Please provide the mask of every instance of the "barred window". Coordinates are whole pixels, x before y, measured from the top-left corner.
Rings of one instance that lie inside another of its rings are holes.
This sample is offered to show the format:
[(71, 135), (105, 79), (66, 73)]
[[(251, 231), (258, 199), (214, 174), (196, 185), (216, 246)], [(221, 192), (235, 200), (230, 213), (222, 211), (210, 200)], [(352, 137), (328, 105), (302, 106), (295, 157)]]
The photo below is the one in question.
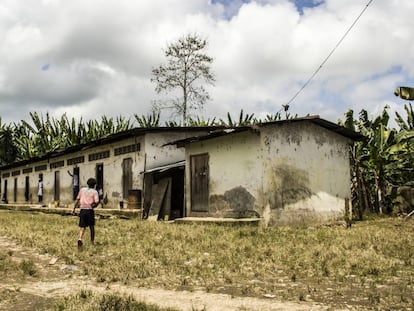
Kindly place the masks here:
[(101, 152), (88, 155), (88, 160), (90, 161), (94, 161), (99, 160), (104, 158), (108, 158), (110, 156), (110, 152), (109, 150)]
[(17, 171), (12, 171), (12, 176), (16, 176), (20, 175), (20, 170), (15, 170)]
[(128, 153), (140, 151), (140, 144), (138, 143), (139, 144), (135, 144), (124, 146), (119, 148), (115, 148), (114, 150), (114, 154), (116, 155), (120, 155)]
[(2, 176), (2, 178), (6, 178), (10, 177), (10, 173), (3, 173)]
[(75, 165), (73, 164), (83, 163), (84, 161), (84, 156), (78, 156), (80, 157), (75, 157), (67, 160), (67, 165)]
[(50, 163), (50, 169), (58, 168), (64, 166), (64, 162), (62, 159), (61, 161), (53, 162), (55, 163)]
[(31, 167), (29, 168), (27, 168), (23, 169), (23, 174), (25, 174), (32, 173), (33, 172), (33, 168)]
[(42, 171), (47, 169), (47, 165), (45, 163), (44, 165), (40, 165), (35, 167), (35, 172)]

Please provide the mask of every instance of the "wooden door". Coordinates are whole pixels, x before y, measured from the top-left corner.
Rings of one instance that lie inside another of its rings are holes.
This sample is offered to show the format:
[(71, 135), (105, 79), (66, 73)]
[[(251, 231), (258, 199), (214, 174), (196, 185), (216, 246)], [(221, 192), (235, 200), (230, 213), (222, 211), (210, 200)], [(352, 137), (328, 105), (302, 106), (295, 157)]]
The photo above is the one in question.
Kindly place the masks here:
[(122, 179), (123, 197), (126, 201), (128, 198), (129, 194), (129, 190), (133, 189), (132, 188), (132, 182), (133, 178), (132, 173), (132, 165), (133, 161), (132, 158), (127, 158), (123, 160), (122, 165)]
[(197, 155), (190, 156), (191, 178), (191, 212), (208, 212), (208, 206), (209, 190), (208, 186), (209, 182), (209, 165), (208, 167), (209, 158), (208, 154), (201, 154)]

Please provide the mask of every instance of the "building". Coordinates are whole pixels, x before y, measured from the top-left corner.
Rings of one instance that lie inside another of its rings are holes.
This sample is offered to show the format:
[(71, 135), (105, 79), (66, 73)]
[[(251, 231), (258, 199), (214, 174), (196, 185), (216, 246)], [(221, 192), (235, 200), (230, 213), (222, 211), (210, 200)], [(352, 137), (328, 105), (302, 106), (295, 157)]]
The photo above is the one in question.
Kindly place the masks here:
[[(208, 133), (216, 128), (204, 127), (162, 127), (160, 128), (137, 128), (114, 134), (93, 142), (49, 153), (41, 157), (25, 160), (1, 167), (1, 196), (3, 202), (22, 204), (34, 203), (48, 206), (53, 205), (67, 206), (72, 205), (80, 187), (85, 186), (88, 178), (93, 177), (97, 180), (97, 189), (106, 208), (142, 208), (144, 184), (144, 172), (152, 169), (155, 175), (157, 168), (184, 160), (185, 152), (173, 145), (164, 146), (167, 142)], [(151, 189), (147, 189), (147, 200), (151, 200)], [(39, 188), (42, 188), (42, 197), (38, 197)], [(184, 173), (179, 184), (184, 185)], [(147, 178), (148, 183), (152, 182), (150, 173)], [(184, 205), (182, 196), (181, 210)], [(173, 213), (181, 215), (182, 211)]]
[(350, 199), (350, 173), (349, 146), (356, 140), (363, 139), (359, 134), (315, 116), (265, 123), (249, 127), (242, 127), (218, 131), (202, 136), (185, 139), (174, 142), (178, 147), (185, 147), (186, 159), (186, 215), (196, 217), (246, 217), (261, 216), (267, 225), (278, 225), (323, 222), (342, 218)]

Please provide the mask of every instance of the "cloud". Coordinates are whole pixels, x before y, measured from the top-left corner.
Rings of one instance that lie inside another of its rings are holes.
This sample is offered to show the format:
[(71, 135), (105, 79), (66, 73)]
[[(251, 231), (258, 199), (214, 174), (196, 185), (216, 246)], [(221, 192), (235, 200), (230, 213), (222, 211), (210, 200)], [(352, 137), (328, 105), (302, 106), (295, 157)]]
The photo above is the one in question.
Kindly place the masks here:
[[(213, 68), (217, 80), (214, 87), (206, 86), (213, 99), (203, 110), (196, 113), (208, 117), (224, 117), (228, 111), (236, 115), (242, 110), (260, 116), (277, 113), (292, 98), (315, 71), (365, 6), (360, 0), (340, 1), (336, 0), (316, 1), (261, 0), (255, 1), (158, 0), (150, 1), (45, 0), (41, 1), (5, 0), (0, 5), (0, 37), (4, 38), (0, 51), (0, 115), (5, 122), (28, 119), (30, 111), (47, 112), (57, 116), (63, 113), (79, 118), (98, 118), (102, 115), (131, 117), (134, 113), (145, 114), (150, 112), (152, 100), (158, 98), (150, 81), (152, 68), (164, 61), (163, 51), (167, 45), (189, 32), (197, 33), (209, 40), (208, 52), (214, 59)], [(401, 110), (405, 103), (391, 94), (397, 85), (414, 84), (414, 37), (412, 33), (414, 4), (411, 0), (394, 1), (373, 1), (361, 18), (307, 87), (290, 104), (290, 113), (299, 115), (314, 114), (336, 121), (349, 108), (357, 110), (364, 108), (375, 113), (388, 104), (391, 110)]]

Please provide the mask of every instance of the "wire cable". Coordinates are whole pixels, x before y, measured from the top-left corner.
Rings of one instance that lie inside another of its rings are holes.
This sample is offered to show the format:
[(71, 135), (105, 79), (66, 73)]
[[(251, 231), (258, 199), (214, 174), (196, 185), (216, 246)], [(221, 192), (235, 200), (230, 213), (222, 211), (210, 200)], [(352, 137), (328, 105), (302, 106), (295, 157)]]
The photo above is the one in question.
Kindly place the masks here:
[(305, 89), (318, 73), (329, 59), (342, 42), (355, 25), (373, 1), (374, 0), (369, 0), (365, 7), (363, 9), (348, 29), (341, 38), (328, 55), (310, 77), (302, 86), (292, 97), (286, 104), (282, 105), (286, 110), (285, 106), (286, 107), (289, 108), (289, 107), (295, 98)]

